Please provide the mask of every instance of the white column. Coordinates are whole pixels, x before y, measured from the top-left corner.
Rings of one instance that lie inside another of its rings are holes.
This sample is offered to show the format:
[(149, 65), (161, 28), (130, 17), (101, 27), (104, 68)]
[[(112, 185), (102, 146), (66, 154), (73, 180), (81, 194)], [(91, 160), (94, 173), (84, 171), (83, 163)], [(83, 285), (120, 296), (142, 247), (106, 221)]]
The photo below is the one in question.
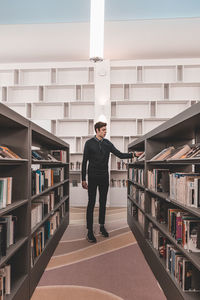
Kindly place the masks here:
[(110, 117), (111, 113), (110, 96), (110, 63), (109, 59), (104, 61), (95, 63), (94, 65), (94, 69), (95, 93), (95, 114), (94, 123), (98, 122), (99, 121), (106, 122), (107, 124), (107, 137), (109, 140), (110, 134)]
[[(110, 62), (109, 60), (105, 60), (103, 61), (94, 63), (94, 71), (95, 93), (95, 111), (94, 124), (99, 121), (106, 122), (107, 124), (107, 134), (105, 138), (110, 139), (110, 120), (111, 114), (110, 93)], [(110, 206), (110, 192), (108, 192), (107, 202), (107, 206)], [(110, 173), (109, 176), (110, 178)]]

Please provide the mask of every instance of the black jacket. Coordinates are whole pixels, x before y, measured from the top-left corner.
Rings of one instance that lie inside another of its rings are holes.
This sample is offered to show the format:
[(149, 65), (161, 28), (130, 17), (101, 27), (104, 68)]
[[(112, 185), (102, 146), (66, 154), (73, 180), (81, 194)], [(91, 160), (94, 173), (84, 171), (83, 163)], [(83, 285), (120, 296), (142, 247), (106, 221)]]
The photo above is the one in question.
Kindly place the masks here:
[(112, 153), (121, 159), (125, 159), (132, 158), (132, 153), (123, 153), (116, 149), (112, 143), (107, 139), (100, 140), (100, 141), (95, 137), (92, 138), (86, 141), (84, 149), (83, 159), (82, 164), (82, 181), (86, 181), (86, 175), (87, 161), (89, 161), (88, 170), (88, 177), (99, 176), (108, 176), (108, 165), (109, 157), (110, 153)]

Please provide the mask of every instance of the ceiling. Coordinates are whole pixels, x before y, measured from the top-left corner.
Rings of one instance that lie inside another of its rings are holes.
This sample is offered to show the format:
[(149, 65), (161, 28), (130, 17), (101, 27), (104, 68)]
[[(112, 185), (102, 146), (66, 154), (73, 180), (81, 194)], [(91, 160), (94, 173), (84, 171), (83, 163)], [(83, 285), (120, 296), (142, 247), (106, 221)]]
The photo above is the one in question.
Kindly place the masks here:
[[(106, 59), (144, 59), (187, 58), (200, 57), (200, 1), (198, 0), (125, 0), (105, 0), (105, 30), (104, 55)], [(1, 0), (0, 19), (0, 63), (42, 62), (57, 61), (88, 60), (89, 54), (89, 20), (90, 0), (37, 0), (33, 1), (21, 0), (16, 1), (12, 0)]]
[[(77, 22), (89, 22), (90, 12), (90, 0), (36, 0), (32, 1), (24, 0), (0, 0), (1, 7), (0, 12), (0, 24), (35, 24), (54, 23)], [(200, 17), (200, 1), (198, 0), (140, 0), (105, 0), (105, 21), (111, 21), (149, 19), (174, 18), (185, 18)]]

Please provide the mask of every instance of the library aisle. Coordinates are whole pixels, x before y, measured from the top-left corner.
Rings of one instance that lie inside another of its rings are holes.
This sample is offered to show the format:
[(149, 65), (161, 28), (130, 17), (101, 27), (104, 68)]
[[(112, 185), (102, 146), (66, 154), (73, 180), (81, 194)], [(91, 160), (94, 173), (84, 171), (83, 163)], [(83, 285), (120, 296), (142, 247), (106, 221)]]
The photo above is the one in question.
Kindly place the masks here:
[(88, 243), (85, 238), (86, 234), (85, 223), (85, 208), (73, 207), (70, 213), (70, 225), (64, 234), (39, 283), (31, 299), (32, 300), (64, 300), (125, 300), (162, 300), (166, 299), (153, 274), (145, 260), (141, 251), (127, 224), (127, 208), (108, 208), (106, 218), (106, 227), (110, 234), (110, 238), (106, 239), (102, 237), (98, 234), (98, 208), (95, 209), (95, 232), (98, 242), (95, 244)]

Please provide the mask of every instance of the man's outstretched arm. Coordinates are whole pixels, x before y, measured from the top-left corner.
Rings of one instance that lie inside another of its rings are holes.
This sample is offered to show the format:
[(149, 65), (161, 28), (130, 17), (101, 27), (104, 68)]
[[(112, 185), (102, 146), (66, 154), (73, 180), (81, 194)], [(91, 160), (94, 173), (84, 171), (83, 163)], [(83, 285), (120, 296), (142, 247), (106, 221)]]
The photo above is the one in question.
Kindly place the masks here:
[(132, 152), (128, 153), (123, 153), (121, 152), (116, 148), (115, 147), (111, 142), (111, 153), (113, 153), (113, 154), (121, 159), (126, 159), (133, 158), (133, 154)]

